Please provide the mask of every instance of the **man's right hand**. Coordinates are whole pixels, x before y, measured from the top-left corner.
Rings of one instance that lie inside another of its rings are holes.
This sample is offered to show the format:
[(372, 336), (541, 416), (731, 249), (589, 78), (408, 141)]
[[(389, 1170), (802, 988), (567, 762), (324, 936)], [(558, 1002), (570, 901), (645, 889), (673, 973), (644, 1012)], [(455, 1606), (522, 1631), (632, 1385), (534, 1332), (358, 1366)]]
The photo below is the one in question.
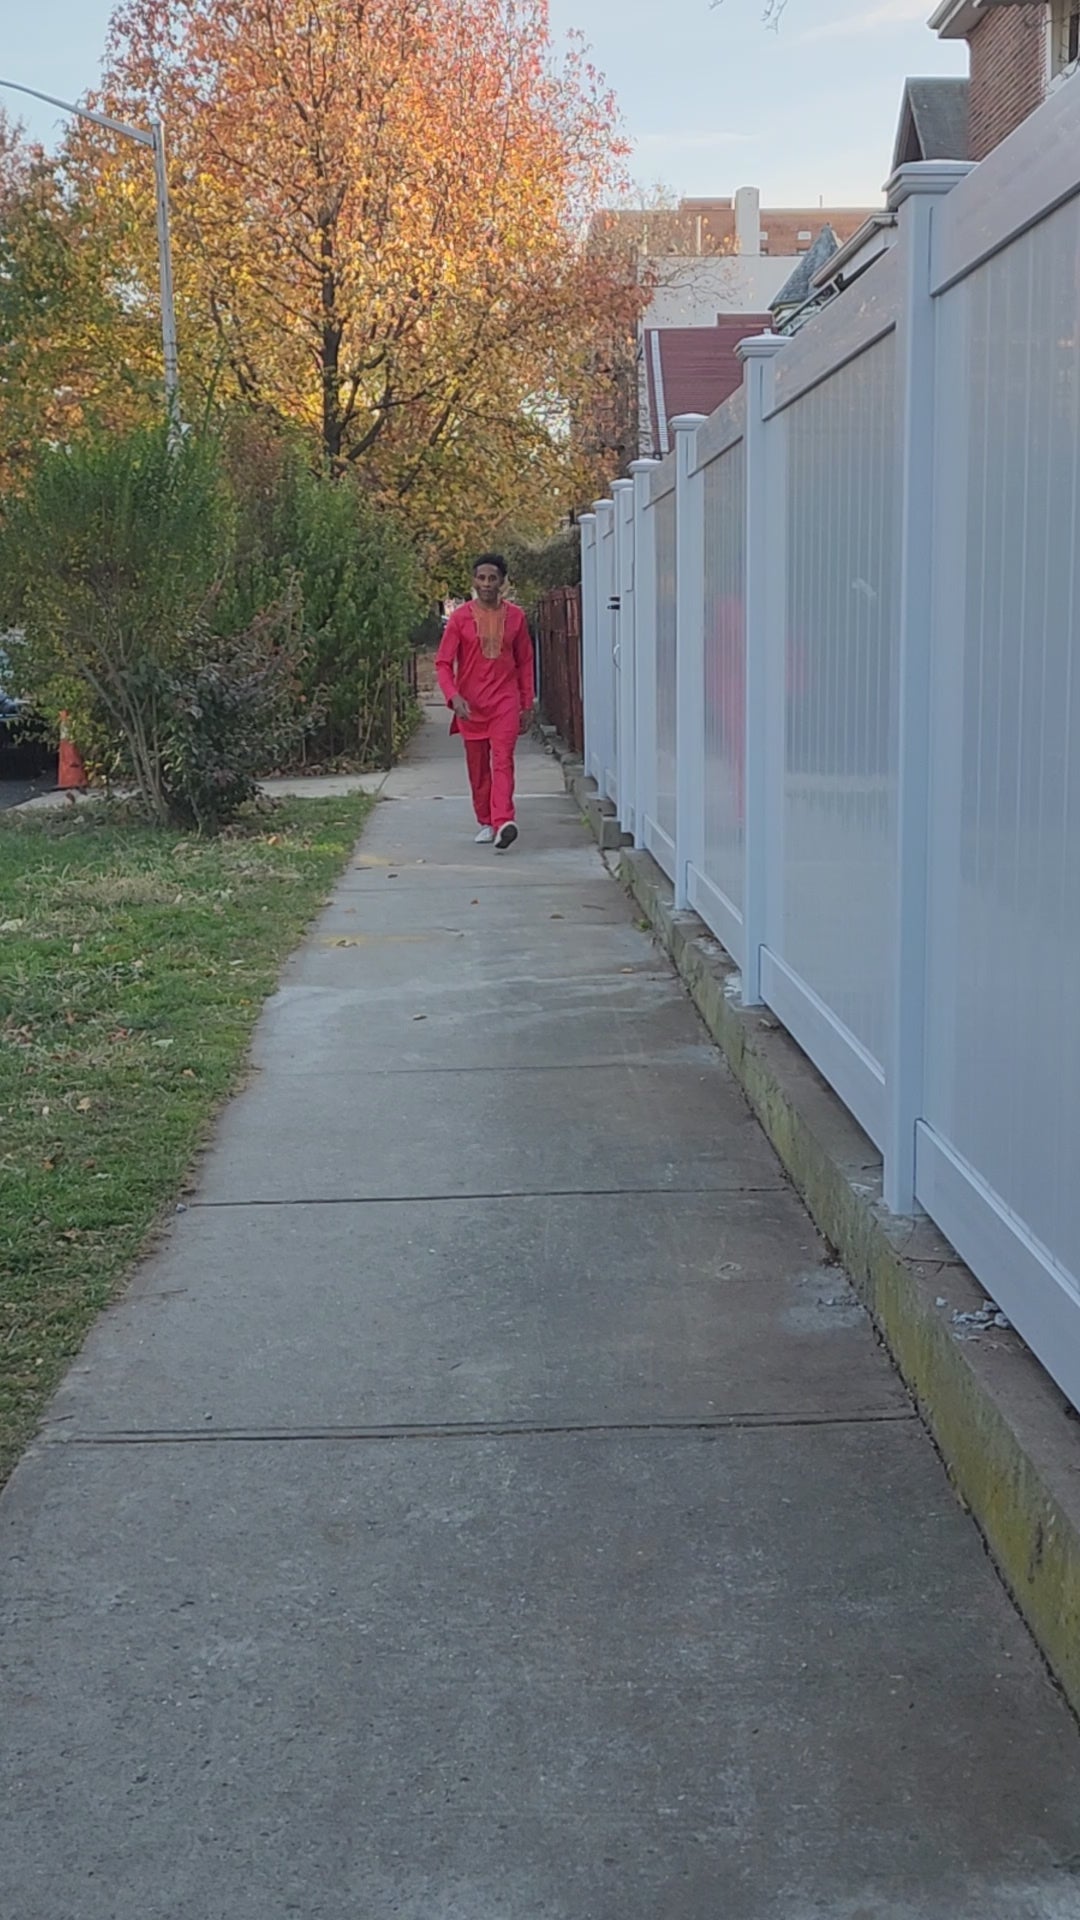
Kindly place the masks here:
[(461, 695), (455, 695), (451, 703), (453, 713), (460, 719), (470, 719), (470, 708), (468, 703)]

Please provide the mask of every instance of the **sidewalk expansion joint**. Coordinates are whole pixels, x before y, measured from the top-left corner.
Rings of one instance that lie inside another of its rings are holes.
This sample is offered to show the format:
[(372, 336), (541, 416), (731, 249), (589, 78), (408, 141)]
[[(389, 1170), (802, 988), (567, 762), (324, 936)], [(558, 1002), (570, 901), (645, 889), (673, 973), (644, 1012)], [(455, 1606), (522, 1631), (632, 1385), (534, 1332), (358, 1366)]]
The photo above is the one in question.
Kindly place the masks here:
[(734, 1430), (821, 1427), (844, 1427), (915, 1422), (918, 1416), (912, 1406), (838, 1414), (808, 1411), (787, 1413), (766, 1412), (695, 1418), (610, 1422), (481, 1421), (390, 1425), (123, 1430), (66, 1434), (57, 1428), (46, 1430), (41, 1439), (44, 1445), (88, 1448), (265, 1443), (327, 1442), (350, 1443), (544, 1437), (599, 1437), (684, 1435), (706, 1437)]
[(528, 1199), (581, 1198), (664, 1198), (668, 1197), (713, 1198), (719, 1201), (747, 1196), (776, 1194), (788, 1191), (788, 1184), (781, 1176), (765, 1185), (734, 1186), (729, 1188), (699, 1187), (639, 1187), (519, 1189), (433, 1193), (348, 1195), (207, 1199), (191, 1198), (185, 1203), (187, 1211), (244, 1208), (282, 1208), (308, 1206), (402, 1206), (422, 1204)]
[[(309, 1078), (316, 1070), (320, 1079), (355, 1078), (358, 1072), (366, 1079), (426, 1075), (523, 1075), (625, 1070), (629, 1073), (653, 1071), (674, 1067), (685, 1070), (687, 1062), (672, 1062), (670, 1058), (627, 1058), (624, 1054), (595, 1060), (570, 1060), (538, 1063), (526, 1066), (496, 1062), (447, 1066), (423, 1065), (317, 1069), (274, 1064), (270, 1069), (263, 1067), (255, 1070), (296, 1079)], [(700, 1063), (706, 1071), (713, 1071), (712, 1059)], [(697, 1049), (704, 1054), (707, 1050), (704, 1042)]]

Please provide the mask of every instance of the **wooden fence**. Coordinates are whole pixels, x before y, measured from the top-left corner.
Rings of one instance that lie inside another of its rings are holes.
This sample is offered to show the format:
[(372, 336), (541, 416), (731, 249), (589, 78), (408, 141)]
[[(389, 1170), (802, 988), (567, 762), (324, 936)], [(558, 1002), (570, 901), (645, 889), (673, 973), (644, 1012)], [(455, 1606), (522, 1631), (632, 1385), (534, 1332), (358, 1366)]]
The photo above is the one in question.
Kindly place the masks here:
[(550, 589), (537, 603), (534, 614), (534, 626), (541, 710), (546, 721), (553, 726), (573, 752), (580, 755), (584, 748), (582, 689), (581, 590), (576, 586)]

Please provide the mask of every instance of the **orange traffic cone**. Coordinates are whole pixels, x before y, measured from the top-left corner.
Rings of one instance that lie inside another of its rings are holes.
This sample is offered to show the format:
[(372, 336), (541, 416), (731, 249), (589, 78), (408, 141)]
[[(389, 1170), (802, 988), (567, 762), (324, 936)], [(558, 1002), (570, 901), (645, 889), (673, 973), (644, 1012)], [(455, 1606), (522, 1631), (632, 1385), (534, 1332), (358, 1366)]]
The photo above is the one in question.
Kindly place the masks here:
[(68, 712), (60, 713), (60, 731), (58, 773), (58, 789), (84, 789), (88, 785), (85, 767), (81, 755), (71, 740)]

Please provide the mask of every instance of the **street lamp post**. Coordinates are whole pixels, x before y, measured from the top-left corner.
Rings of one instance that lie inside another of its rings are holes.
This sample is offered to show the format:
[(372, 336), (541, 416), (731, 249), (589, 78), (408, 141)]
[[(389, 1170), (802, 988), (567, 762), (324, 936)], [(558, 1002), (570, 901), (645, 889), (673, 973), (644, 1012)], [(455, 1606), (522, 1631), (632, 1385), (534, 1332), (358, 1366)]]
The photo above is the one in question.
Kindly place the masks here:
[(170, 437), (175, 440), (180, 434), (178, 355), (172, 265), (164, 126), (159, 118), (152, 119), (148, 130), (134, 127), (109, 116), (86, 109), (14, 82), (0, 79), (0, 87), (24, 94), (132, 140), (152, 151), (155, 174), (156, 206), (165, 393)]

